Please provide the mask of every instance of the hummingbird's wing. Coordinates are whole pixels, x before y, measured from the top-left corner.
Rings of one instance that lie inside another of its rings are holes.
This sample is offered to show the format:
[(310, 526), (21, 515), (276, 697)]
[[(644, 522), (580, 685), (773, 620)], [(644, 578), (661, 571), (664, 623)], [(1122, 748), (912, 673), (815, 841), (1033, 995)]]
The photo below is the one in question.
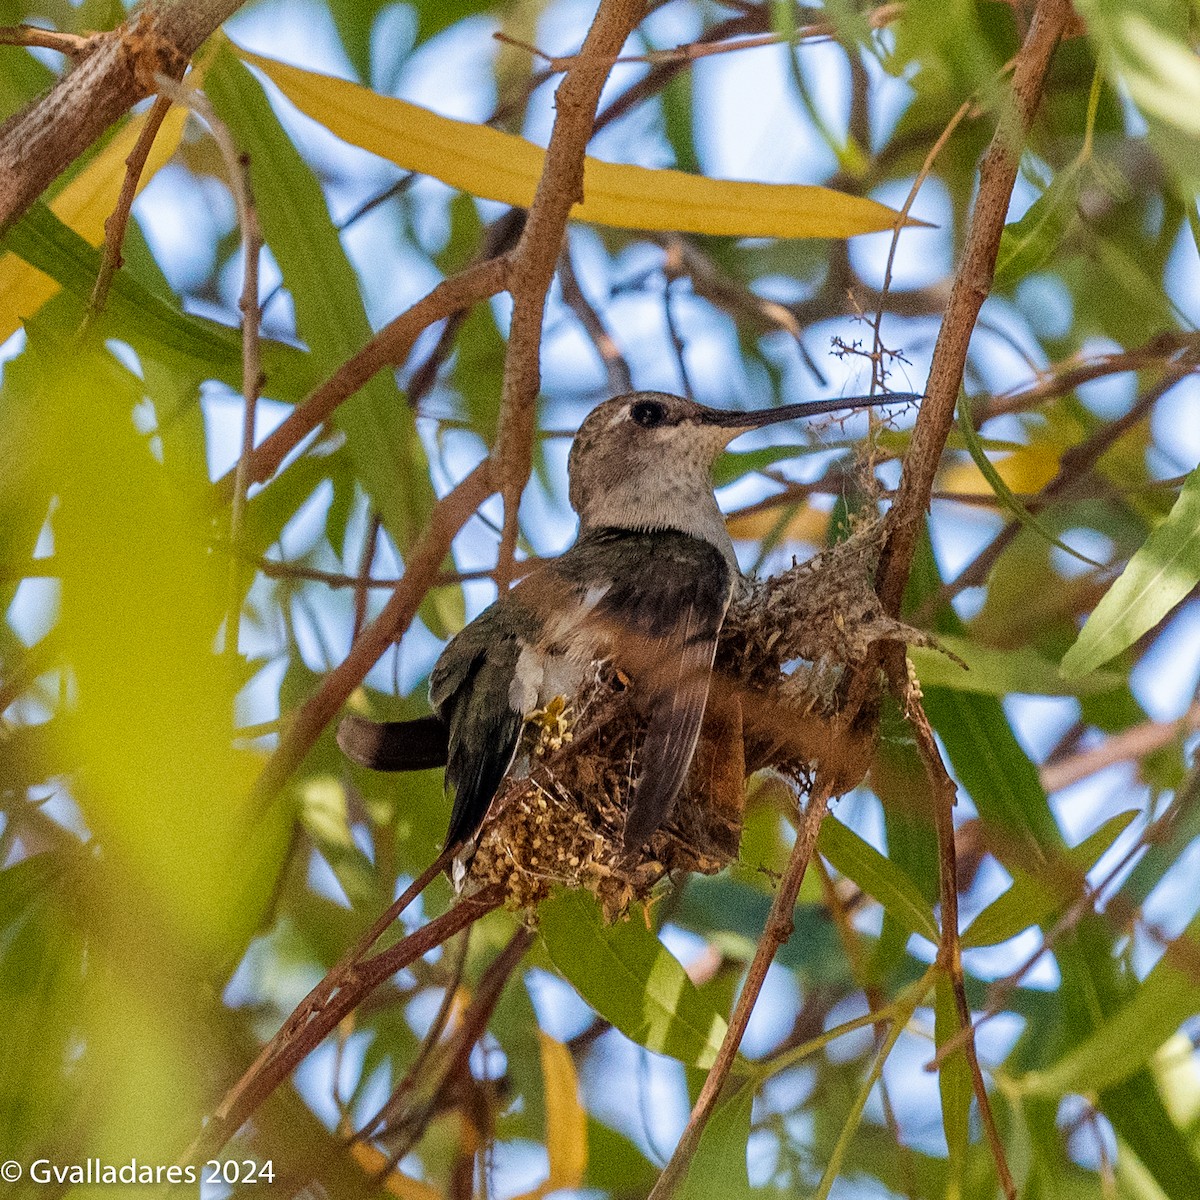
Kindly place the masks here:
[(525, 715), (512, 703), (512, 685), (524, 643), (510, 613), (511, 603), (504, 597), (453, 638), (437, 662), (430, 680), (430, 698), (436, 713), (449, 730), (446, 782), (454, 787), (455, 793), (446, 846), (466, 843), (475, 835), (516, 753)]
[(719, 632), (732, 594), (733, 573), (718, 548), (705, 540), (670, 531), (647, 533), (612, 531), (587, 539), (597, 556), (607, 541), (610, 560), (620, 564), (592, 617), (606, 626), (615, 664), (634, 680), (638, 702), (649, 721), (641, 750), (641, 772), (630, 796), (624, 842), (631, 849), (641, 845), (662, 824), (685, 781), (701, 731)]
[(646, 701), (649, 719), (641, 750), (642, 771), (631, 793), (623, 839), (627, 850), (641, 846), (663, 823), (687, 777), (703, 724), (720, 622), (691, 605), (683, 615), (683, 634), (660, 645), (661, 661), (650, 679), (650, 693)]

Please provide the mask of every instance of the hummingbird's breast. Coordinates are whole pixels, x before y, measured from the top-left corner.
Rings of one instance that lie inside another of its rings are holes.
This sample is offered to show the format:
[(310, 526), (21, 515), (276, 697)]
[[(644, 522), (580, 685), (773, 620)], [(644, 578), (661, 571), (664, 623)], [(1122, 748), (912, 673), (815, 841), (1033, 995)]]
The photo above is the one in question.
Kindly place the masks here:
[(717, 637), (732, 595), (736, 570), (714, 542), (675, 529), (643, 530), (607, 527), (587, 529), (561, 558), (543, 564), (470, 623), (448, 644), (431, 673), (430, 700), (448, 730), (447, 780), (456, 790), (448, 840), (465, 842), (477, 830), (500, 783), (518, 753), (521, 730), (529, 715), (556, 697), (575, 698), (591, 665), (608, 660), (632, 680), (634, 701), (646, 716), (647, 730), (642, 749), (645, 782), (630, 810), (634, 836), (650, 835), (674, 800), (689, 767), (703, 716)]
[(607, 593), (609, 586), (598, 584), (581, 592), (571, 588), (542, 619), (538, 635), (523, 645), (517, 660), (508, 700), (515, 710), (527, 714), (546, 705), (557, 696), (570, 697), (579, 691), (588, 667), (607, 656), (608, 648), (602, 625), (588, 619)]

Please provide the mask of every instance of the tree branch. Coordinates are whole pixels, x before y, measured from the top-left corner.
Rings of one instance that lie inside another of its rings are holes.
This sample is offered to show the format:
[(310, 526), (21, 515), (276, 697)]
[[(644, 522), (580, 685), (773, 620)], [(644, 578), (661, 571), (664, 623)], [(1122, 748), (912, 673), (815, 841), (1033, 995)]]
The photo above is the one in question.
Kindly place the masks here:
[(140, 9), (118, 29), (89, 39), (89, 51), (51, 90), (0, 125), (0, 235), (19, 218), (57, 176), (138, 101), (156, 91), (156, 75), (179, 76), (196, 50), (240, 5), (243, 0), (158, 0)]
[(264, 806), (297, 767), (329, 721), (384, 652), (407, 629), (435, 578), (456, 534), (494, 489), (490, 459), (484, 461), (435, 505), (428, 528), (408, 560), (405, 573), (379, 616), (358, 636), (345, 660), (326, 676), (317, 692), (310, 697), (289, 723), (279, 745), (268, 760), (254, 787), (255, 798)]
[(1200, 728), (1200, 702), (1192, 704), (1179, 719), (1171, 721), (1148, 721), (1111, 735), (1098, 745), (1078, 752), (1059, 761), (1048, 763), (1040, 768), (1039, 775), (1043, 787), (1048, 794), (1058, 791), (1116, 764), (1137, 762), (1149, 754), (1183, 738)]
[(614, 59), (646, 10), (644, 0), (602, 0), (580, 52), (555, 93), (557, 114), (545, 158), (545, 164), (522, 235), (512, 255), (508, 287), (514, 304), (504, 371), (501, 420), (495, 455), (499, 482), (504, 501), (504, 526), (499, 554), (501, 587), (510, 576), (517, 537), (517, 517), (520, 498), (531, 471), (535, 408), (540, 386), (540, 348), (546, 297), (562, 249), (567, 220), (573, 206), (584, 198), (584, 151), (592, 135), (599, 98)]
[(981, 166), (979, 191), (932, 360), (926, 395), (912, 437), (877, 574), (877, 590), (887, 612), (898, 614), (937, 469), (952, 423), (975, 321), (992, 285), (997, 254), (1019, 163), (1021, 146), (1037, 109), (1051, 57), (1073, 13), (1068, 0), (1040, 0), (1015, 65), (1011, 95)]
[(801, 826), (784, 875), (781, 880), (723, 1041), (684, 1130), (670, 1160), (649, 1194), (648, 1200), (669, 1200), (683, 1180), (703, 1132), (716, 1106), (720, 1092), (731, 1070), (769, 968), (777, 952), (793, 932), (793, 911), (832, 792), (831, 785), (825, 784), (815, 789), (810, 795)]
[[(403, 365), (419, 335), (430, 325), (504, 289), (507, 269), (504, 257), (484, 260), (441, 282), (430, 293), (385, 326), (314, 391), (268, 436), (244, 460), (246, 486), (267, 481), (296, 446), (330, 417), (338, 406), (367, 383), (383, 367)], [(231, 470), (214, 485), (218, 504), (229, 504), (235, 492), (235, 470)]]

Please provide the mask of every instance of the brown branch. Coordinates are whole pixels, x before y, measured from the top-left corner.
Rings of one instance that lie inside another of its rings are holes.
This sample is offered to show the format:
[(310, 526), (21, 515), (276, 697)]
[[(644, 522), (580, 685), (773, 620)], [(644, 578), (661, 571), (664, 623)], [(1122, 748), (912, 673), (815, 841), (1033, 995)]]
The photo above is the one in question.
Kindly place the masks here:
[(733, 1064), (770, 965), (793, 931), (793, 910), (832, 792), (831, 785), (821, 784), (810, 796), (786, 870), (781, 880), (723, 1041), (672, 1156), (650, 1193), (647, 1200), (669, 1200), (683, 1179)]
[[(604, 62), (609, 67), (619, 64), (689, 64), (705, 57), (774, 45), (835, 38), (839, 31), (833, 22), (815, 22), (798, 28), (792, 36), (776, 33), (766, 33), (716, 41), (705, 38), (664, 50), (649, 51), (643, 54), (613, 56)], [(531, 44), (501, 33), (493, 34), (497, 40), (524, 50), (545, 62), (551, 74), (568, 70), (582, 59), (586, 50), (575, 55), (559, 56), (550, 55)], [(885, 28), (900, 17), (905, 7), (903, 3), (884, 3), (865, 14), (872, 29)]]
[[(333, 589), (347, 588), (364, 589), (393, 589), (402, 581), (398, 578), (383, 579), (367, 576), (323, 571), (298, 564), (267, 559), (253, 559), (256, 569), (269, 578), (284, 580), (297, 580), (321, 583)], [(494, 567), (464, 571), (440, 571), (431, 585), (435, 587), (451, 586), (463, 583), (494, 579)], [(539, 563), (549, 559), (531, 556), (521, 560), (517, 565), (518, 576), (529, 571)]]
[[(408, 907), (449, 861), (449, 852), (444, 851), (372, 925), (296, 1007), (239, 1080), (226, 1094), (214, 1114), (213, 1122), (184, 1154), (185, 1162), (207, 1150), (215, 1138), (221, 1138), (220, 1145), (237, 1129), (233, 1125), (223, 1132), (212, 1127), (219, 1123), (228, 1124), (248, 1103), (247, 1098), (256, 1088), (261, 1075), (314, 1016), (325, 1010), (335, 991), (347, 984), (354, 969), (383, 933)], [(264, 1091), (257, 1103), (269, 1093)]]
[(156, 90), (156, 75), (179, 75), (200, 45), (240, 6), (241, 0), (162, 0), (142, 7), (117, 30), (90, 38), (84, 56), (51, 90), (0, 125), (0, 235), (24, 213), (54, 179), (138, 101)]
[[(242, 380), (244, 408), (241, 447), (235, 471), (230, 527), (230, 544), (237, 548), (247, 496), (249, 461), (252, 455), (257, 406), (262, 384), (260, 340), (259, 265), (262, 246), (262, 234), (250, 181), (248, 157), (239, 151), (229, 130), (202, 94), (181, 87), (175, 80), (163, 77), (158, 81), (162, 92), (150, 114), (161, 110), (159, 124), (172, 102), (187, 106), (205, 121), (224, 161), (240, 227), (243, 257), (243, 284), (238, 306), (242, 314)], [(225, 633), (226, 652), (236, 657), (240, 633), (239, 564), (235, 555), (230, 559), (229, 596)], [(109, 277), (119, 263), (120, 245), (128, 215), (127, 207), (116, 233), (111, 235), (106, 222), (105, 257), (108, 261), (110, 244), (116, 245)], [(130, 205), (136, 181), (131, 154), (122, 195), (128, 190)], [(101, 291), (104, 263), (91, 302), (99, 296), (102, 305), (107, 283)], [(144, 164), (149, 142), (140, 161)]]
[[(419, 335), (431, 325), (505, 288), (507, 265), (504, 257), (480, 262), (437, 285), (428, 295), (392, 320), (308, 396), (246, 459), (246, 485), (268, 481), (291, 451), (311, 432), (327, 421), (339, 405), (366, 384), (383, 367), (403, 365)], [(228, 504), (233, 499), (235, 472), (231, 471), (214, 484), (217, 503)]]
[(1047, 793), (1058, 791), (1118, 763), (1138, 761), (1150, 753), (1165, 747), (1200, 728), (1200, 702), (1191, 705), (1181, 717), (1174, 721), (1148, 721), (1108, 737), (1103, 743), (1042, 767), (1039, 772), (1041, 783)]
[[(222, 1102), (202, 1134), (184, 1154), (183, 1163), (200, 1161), (217, 1152), (290, 1073), (366, 996), (387, 979), (499, 906), (503, 900), (503, 888), (494, 885), (459, 901), (448, 910), (396, 944), (367, 959), (354, 953), (333, 969), (301, 1005)], [(448, 857), (446, 853), (404, 894), (411, 901), (415, 892), (441, 869)]]
[(695, 399), (685, 357), (686, 345), (678, 327), (672, 302), (675, 285), (684, 275), (682, 268), (682, 238), (676, 236), (668, 239), (665, 248), (663, 270), (665, 281), (662, 297), (665, 326), (679, 376), (682, 394), (689, 399)]
[(494, 489), (491, 463), (486, 459), (433, 508), (430, 524), (408, 560), (405, 573), (378, 618), (363, 630), (343, 662), (326, 676), (318, 690), (289, 721), (280, 744), (268, 760), (253, 789), (259, 802), (265, 805), (297, 767), (330, 720), (384, 652), (407, 629), (435, 578), (457, 532)]
[(1200, 335), (1181, 331), (1167, 331), (1151, 339), (1143, 345), (1129, 350), (1082, 359), (1074, 357), (1040, 374), (1036, 382), (990, 399), (986, 411), (980, 413), (980, 423), (999, 415), (1025, 411), (1048, 399), (1069, 393), (1085, 383), (1112, 375), (1141, 370), (1167, 363), (1189, 352), (1194, 355), (1200, 345)]
[(906, 675), (903, 699), (907, 719), (913, 729), (932, 795), (939, 857), (939, 882), (941, 917), (941, 936), (938, 952), (939, 963), (948, 974), (954, 995), (959, 1028), (966, 1033), (961, 1042), (971, 1075), (973, 1089), (1001, 1187), (1007, 1200), (1016, 1200), (1016, 1187), (1009, 1169), (1003, 1143), (998, 1132), (977, 1056), (971, 1015), (966, 996), (959, 932), (957, 860), (953, 815), (957, 789), (946, 768), (916, 689)]
[(1026, 38), (1015, 63), (1011, 95), (981, 165), (979, 191), (932, 359), (925, 399), (913, 433), (878, 570), (876, 587), (887, 612), (898, 613), (942, 452), (952, 424), (975, 320), (991, 288), (1000, 240), (1018, 168), (1021, 144), (1037, 109), (1050, 60), (1072, 14), (1068, 0), (1039, 0)]
[(630, 369), (619, 347), (600, 315), (585, 294), (575, 272), (569, 245), (564, 244), (558, 267), (558, 271), (563, 300), (579, 321), (601, 360), (607, 373), (609, 391), (612, 396), (623, 395), (633, 389)]
[(540, 347), (546, 297), (562, 248), (567, 219), (573, 206), (583, 199), (585, 150), (593, 131), (599, 97), (610, 71), (608, 60), (617, 55), (644, 13), (645, 0), (602, 0), (577, 59), (555, 92), (557, 114), (545, 158), (545, 165), (522, 233), (511, 259), (508, 287), (514, 301), (503, 380), (501, 418), (496, 447), (497, 476), (504, 502), (504, 524), (499, 555), (501, 588), (511, 576), (517, 538), (519, 501), (531, 470), (535, 407), (540, 387)]
[(353, 580), (354, 596), (354, 617), (352, 629), (352, 640), (357, 640), (366, 621), (370, 586), (370, 568), (376, 554), (382, 527), (382, 518), (378, 512), (372, 512), (360, 556), (359, 575)]
[(103, 310), (114, 274), (123, 264), (121, 251), (128, 222), (140, 178), (154, 141), (172, 103), (171, 99), (160, 95), (150, 109), (136, 144), (126, 159), (126, 172), (114, 210), (105, 222), (105, 240), (100, 267), (88, 305), (85, 327), (93, 322)]
[(94, 48), (96, 35), (80, 35), (27, 25), (0, 28), (0, 45), (35, 47), (53, 50), (64, 54), (73, 59), (81, 58)]
[(396, 1087), (374, 1116), (358, 1129), (350, 1129), (347, 1139), (350, 1143), (363, 1142), (376, 1137), (386, 1123), (392, 1122), (392, 1114), (398, 1112), (401, 1098), (423, 1074), (435, 1050), (442, 1041), (459, 996), (469, 945), (470, 929), (464, 931), (456, 938), (453, 952), (448, 946), (443, 956), (442, 963), (453, 953), (454, 957), (443, 988), (443, 996), (434, 1019), (422, 1040), (404, 1078)]
[[(431, 1120), (449, 1104), (452, 1091), (465, 1079), (470, 1080), (469, 1060), (474, 1047), (484, 1035), (504, 989), (535, 938), (534, 930), (521, 925), (485, 971), (445, 1048), (437, 1083), (429, 1089), (427, 1073), (432, 1067), (415, 1063), (382, 1110), (371, 1122), (369, 1136), (375, 1140), (387, 1136), (390, 1146), (385, 1169), (390, 1171), (416, 1146)], [(404, 1101), (416, 1085), (427, 1093), (415, 1113), (405, 1114)], [(360, 1141), (367, 1133), (366, 1129), (355, 1136)]]

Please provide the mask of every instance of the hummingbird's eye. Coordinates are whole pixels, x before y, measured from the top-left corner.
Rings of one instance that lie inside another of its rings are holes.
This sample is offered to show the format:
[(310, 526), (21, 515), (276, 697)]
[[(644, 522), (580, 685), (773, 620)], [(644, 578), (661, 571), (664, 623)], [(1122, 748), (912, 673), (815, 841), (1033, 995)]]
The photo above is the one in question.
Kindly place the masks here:
[(634, 422), (645, 428), (653, 428), (662, 424), (666, 416), (666, 406), (656, 401), (646, 400), (635, 403), (630, 410), (631, 417)]

